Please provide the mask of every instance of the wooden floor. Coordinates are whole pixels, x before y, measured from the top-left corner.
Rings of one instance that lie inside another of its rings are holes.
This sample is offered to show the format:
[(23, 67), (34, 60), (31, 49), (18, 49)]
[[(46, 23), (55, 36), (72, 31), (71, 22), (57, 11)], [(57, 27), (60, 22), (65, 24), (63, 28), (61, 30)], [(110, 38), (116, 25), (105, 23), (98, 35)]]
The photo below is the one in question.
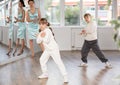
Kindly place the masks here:
[(78, 51), (68, 52), (63, 51), (65, 52), (61, 52), (62, 59), (65, 65), (68, 72), (69, 82), (68, 84), (64, 84), (62, 76), (53, 60), (51, 59), (49, 59), (48, 65), (49, 75), (49, 79), (43, 79), (41, 80), (37, 78), (41, 73), (41, 69), (39, 63), (39, 58), (41, 54), (42, 53), (37, 54), (33, 60), (31, 57), (27, 57), (21, 60), (5, 65), (0, 67), (0, 85), (116, 85), (120, 85), (120, 80), (115, 80), (115, 76), (116, 78), (119, 74), (120, 76), (120, 52), (116, 51), (104, 51), (105, 56), (107, 57), (113, 66), (113, 69), (108, 69), (104, 68), (104, 64), (101, 63), (95, 55), (91, 52), (89, 54), (88, 61), (89, 59), (88, 65), (90, 65), (86, 68), (84, 68), (78, 67), (81, 61), (80, 58), (80, 52)]
[(5, 60), (11, 58), (6, 55), (6, 54), (8, 50), (7, 47), (8, 49), (8, 47), (0, 43), (0, 62), (4, 61)]

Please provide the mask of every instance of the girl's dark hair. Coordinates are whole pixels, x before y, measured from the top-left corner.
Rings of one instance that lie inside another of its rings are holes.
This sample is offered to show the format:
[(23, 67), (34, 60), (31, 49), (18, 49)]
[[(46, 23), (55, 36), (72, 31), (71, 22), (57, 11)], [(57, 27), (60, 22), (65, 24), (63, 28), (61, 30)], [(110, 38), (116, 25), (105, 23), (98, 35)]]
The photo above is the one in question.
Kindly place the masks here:
[(24, 1), (23, 0), (19, 0), (19, 2), (21, 2), (23, 6), (24, 8), (25, 6)]
[[(47, 24), (47, 26), (50, 26), (50, 24), (47, 20), (46, 18), (41, 18), (39, 23), (43, 24)], [(48, 28), (51, 30), (51, 31), (53, 35), (54, 37), (54, 35), (53, 31), (51, 27)], [(40, 32), (41, 32), (40, 28), (39, 31)]]
[(28, 0), (28, 5), (30, 1), (33, 1), (34, 3), (34, 0)]

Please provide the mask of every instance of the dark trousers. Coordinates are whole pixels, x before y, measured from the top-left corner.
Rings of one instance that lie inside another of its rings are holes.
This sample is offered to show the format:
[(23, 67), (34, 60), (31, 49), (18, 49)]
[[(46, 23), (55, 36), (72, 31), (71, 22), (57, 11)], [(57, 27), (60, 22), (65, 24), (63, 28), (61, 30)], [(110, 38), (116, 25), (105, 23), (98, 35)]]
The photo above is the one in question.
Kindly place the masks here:
[(87, 63), (87, 57), (90, 50), (91, 48), (92, 50), (101, 61), (102, 62), (104, 63), (108, 61), (108, 58), (107, 60), (101, 51), (98, 45), (98, 41), (97, 40), (89, 41), (85, 40), (84, 43), (84, 44), (82, 48), (81, 54), (82, 56), (81, 60), (85, 63)]

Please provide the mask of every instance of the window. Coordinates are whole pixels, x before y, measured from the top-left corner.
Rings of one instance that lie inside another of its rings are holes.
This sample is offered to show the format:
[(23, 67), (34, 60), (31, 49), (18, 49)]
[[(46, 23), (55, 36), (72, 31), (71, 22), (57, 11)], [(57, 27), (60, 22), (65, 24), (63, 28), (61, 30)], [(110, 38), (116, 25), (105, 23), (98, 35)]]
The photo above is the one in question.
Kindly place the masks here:
[[(114, 11), (112, 7), (112, 5), (116, 5), (114, 3), (109, 6), (108, 5), (108, 0), (47, 0), (49, 1), (44, 0), (45, 5), (41, 5), (45, 7), (42, 9), (46, 11), (43, 12), (44, 15), (45, 12), (45, 15), (49, 21), (52, 25), (55, 25), (60, 26), (58, 25), (64, 26), (62, 25), (67, 26), (81, 26), (86, 24), (83, 18), (84, 14), (86, 13), (90, 13), (92, 15), (93, 19), (93, 20), (98, 21), (98, 25), (101, 26), (110, 26), (110, 23), (109, 23), (112, 19), (113, 17), (114, 19), (114, 14), (112, 12)], [(119, 13), (118, 17), (119, 15), (120, 17), (120, 11), (119, 12), (118, 15)], [(60, 7), (63, 9), (62, 11), (60, 8)], [(114, 1), (116, 0), (112, 0), (110, 1)], [(63, 5), (64, 2), (64, 7)], [(120, 9), (119, 7), (118, 11), (119, 9), (120, 10)], [(120, 0), (117, 0), (119, 1), (120, 1)]]
[(117, 17), (120, 21), (120, 0), (117, 0)]
[(60, 24), (60, 0), (46, 0), (44, 1), (45, 5), (45, 16), (48, 20), (50, 23), (51, 24), (57, 26), (61, 25)]
[(109, 21), (110, 22), (112, 18), (112, 6), (108, 6), (107, 3), (108, 5), (108, 0), (98, 0), (98, 24), (99, 26), (103, 26), (108, 25), (106, 26), (110, 25)]
[(24, 0), (26, 10), (29, 8), (28, 1), (29, 0)]
[[(112, 5), (116, 5), (115, 3), (112, 3), (110, 7), (106, 4), (108, 4), (108, 0), (40, 0), (40, 3), (38, 3), (39, 2), (35, 0), (35, 3), (37, 3), (40, 5), (39, 8), (41, 6), (41, 15), (42, 15), (52, 24), (50, 25), (57, 26), (81, 26), (86, 24), (83, 18), (83, 17), (85, 13), (89, 13), (93, 16), (93, 20), (97, 20), (99, 26), (110, 26), (110, 23), (109, 23), (112, 19), (113, 17), (114, 19), (117, 14), (117, 18), (119, 18), (120, 20), (120, 0), (110, 0), (113, 1), (117, 1), (117, 10), (118, 13), (115, 12), (116, 7), (112, 6)], [(2, 0), (0, 3), (0, 24), (4, 25), (3, 24), (5, 21), (6, 16), (9, 16), (9, 9), (8, 2), (10, 2), (10, 0), (6, 0), (6, 6), (4, 0)], [(12, 13), (13, 17), (16, 16), (17, 16), (17, 11), (19, 11), (15, 8), (18, 8), (17, 2), (15, 2), (20, 0), (14, 0), (13, 6)], [(24, 0), (25, 2), (26, 7), (25, 8), (26, 12), (29, 7), (28, 2), (28, 0)]]
[(18, 0), (15, 1), (17, 2), (13, 1), (12, 4), (13, 4), (12, 7), (12, 16), (14, 22), (15, 19), (13, 18), (18, 16)]
[[(4, 26), (5, 25), (6, 17), (10, 16), (10, 14), (12, 14), (13, 17), (12, 17), (12, 19), (14, 21), (14, 17), (16, 16), (17, 17), (17, 13), (18, 13), (17, 7), (18, 8), (18, 0), (14, 0), (12, 1), (12, 6), (11, 6), (11, 1), (10, 0), (6, 0), (6, 2), (5, 1), (4, 2), (0, 2), (1, 6), (0, 6), (0, 26)], [(10, 13), (10, 9), (11, 9), (11, 13)], [(11, 8), (12, 8), (12, 9)]]
[(4, 20), (5, 18), (4, 13), (5, 15), (5, 10), (4, 9), (0, 9), (0, 26), (4, 26), (5, 25), (5, 21)]
[(77, 26), (75, 25), (80, 25), (80, 0), (65, 0), (65, 25), (68, 26), (72, 26), (70, 25), (74, 26), (73, 25)]
[(0, 2), (0, 26), (4, 26), (5, 24), (5, 9), (4, 11), (5, 6), (4, 3), (6, 2), (2, 0)]

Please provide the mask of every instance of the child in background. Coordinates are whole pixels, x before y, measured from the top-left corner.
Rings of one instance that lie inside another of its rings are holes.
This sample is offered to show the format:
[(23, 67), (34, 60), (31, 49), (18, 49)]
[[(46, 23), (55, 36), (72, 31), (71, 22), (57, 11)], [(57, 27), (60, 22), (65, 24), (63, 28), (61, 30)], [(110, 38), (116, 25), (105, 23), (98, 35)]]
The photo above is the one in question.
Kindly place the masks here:
[(81, 61), (82, 59), (82, 62), (80, 66), (83, 66), (81, 67), (86, 66), (87, 66), (87, 57), (90, 50), (91, 48), (93, 51), (100, 60), (104, 63), (106, 64), (104, 65), (108, 68), (112, 68), (111, 64), (108, 62), (108, 58), (107, 60), (101, 51), (98, 45), (97, 32), (97, 24), (96, 23), (92, 21), (92, 18), (90, 14), (88, 13), (87, 12), (84, 16), (84, 18), (87, 23), (87, 24), (86, 28), (82, 30), (81, 35), (84, 35), (85, 39), (84, 44), (82, 48), (81, 54), (82, 56)]

